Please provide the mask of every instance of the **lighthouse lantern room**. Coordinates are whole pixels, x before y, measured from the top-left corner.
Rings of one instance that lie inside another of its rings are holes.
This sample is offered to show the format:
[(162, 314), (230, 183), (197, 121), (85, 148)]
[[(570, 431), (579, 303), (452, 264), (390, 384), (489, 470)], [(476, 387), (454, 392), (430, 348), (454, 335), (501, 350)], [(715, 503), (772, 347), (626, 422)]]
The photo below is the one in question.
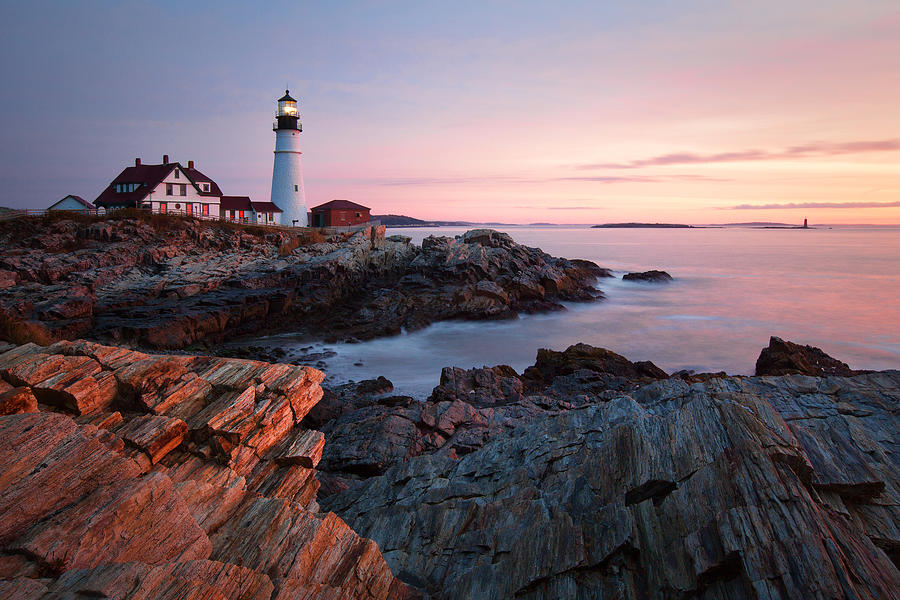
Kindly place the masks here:
[(289, 91), (285, 89), (285, 95), (277, 101), (276, 120), (272, 129), (276, 132), (276, 141), (271, 196), (271, 201), (282, 210), (282, 225), (307, 227), (307, 215), (301, 165), (299, 134), (302, 130), (299, 118), (297, 100), (290, 96)]

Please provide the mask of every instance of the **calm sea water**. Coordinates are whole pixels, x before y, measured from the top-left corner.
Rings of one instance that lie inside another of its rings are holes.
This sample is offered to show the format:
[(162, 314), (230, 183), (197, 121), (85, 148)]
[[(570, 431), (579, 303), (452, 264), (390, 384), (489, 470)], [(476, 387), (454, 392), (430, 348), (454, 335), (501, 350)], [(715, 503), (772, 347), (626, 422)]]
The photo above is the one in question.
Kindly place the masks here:
[[(685, 369), (752, 375), (756, 358), (771, 335), (819, 347), (856, 368), (883, 369), (900, 367), (900, 228), (835, 227), (806, 230), (724, 229), (605, 229), (544, 227), (514, 227), (504, 229), (519, 243), (536, 246), (553, 255), (588, 259), (616, 271), (617, 278), (597, 282), (608, 298), (600, 303), (569, 304), (564, 312), (524, 316), (514, 321), (438, 323), (422, 331), (358, 344), (315, 344), (315, 349), (337, 352), (322, 366), (332, 382), (363, 379), (383, 375), (394, 381), (396, 392), (424, 398), (438, 382), (441, 368), (507, 364), (520, 371), (533, 363), (538, 348), (563, 349), (577, 341), (608, 348), (633, 360), (651, 360), (668, 372)], [(623, 282), (619, 277), (627, 271), (666, 269), (676, 280), (666, 285)], [(387, 233), (411, 236), (416, 244), (429, 234), (455, 236), (466, 228), (389, 229)], [(259, 339), (261, 345), (280, 346), (289, 351), (310, 343), (288, 334)]]

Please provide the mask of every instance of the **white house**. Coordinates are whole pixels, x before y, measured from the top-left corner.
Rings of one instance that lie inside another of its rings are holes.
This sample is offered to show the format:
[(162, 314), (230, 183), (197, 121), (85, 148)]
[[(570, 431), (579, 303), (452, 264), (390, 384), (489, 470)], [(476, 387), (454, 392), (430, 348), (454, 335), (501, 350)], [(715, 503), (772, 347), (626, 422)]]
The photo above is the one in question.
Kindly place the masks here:
[(95, 211), (96, 207), (79, 196), (73, 195), (68, 195), (47, 208), (48, 211)]
[(119, 208), (146, 208), (155, 213), (168, 213), (185, 214), (209, 218), (219, 218), (221, 213), (220, 205), (222, 196), (221, 190), (215, 182), (195, 168), (193, 161), (189, 161), (186, 168), (177, 162), (169, 162), (169, 156), (164, 154), (162, 164), (150, 165), (142, 164), (141, 159), (135, 159), (135, 165), (125, 168), (98, 197), (94, 202), (96, 206), (110, 209)]
[(279, 224), (281, 220), (281, 216), (283, 212), (277, 205), (272, 202), (251, 202), (256, 218), (256, 224), (273, 225)]
[(249, 223), (255, 223), (256, 219), (253, 207), (249, 197), (245, 196), (222, 196), (221, 201), (221, 218), (234, 222)]

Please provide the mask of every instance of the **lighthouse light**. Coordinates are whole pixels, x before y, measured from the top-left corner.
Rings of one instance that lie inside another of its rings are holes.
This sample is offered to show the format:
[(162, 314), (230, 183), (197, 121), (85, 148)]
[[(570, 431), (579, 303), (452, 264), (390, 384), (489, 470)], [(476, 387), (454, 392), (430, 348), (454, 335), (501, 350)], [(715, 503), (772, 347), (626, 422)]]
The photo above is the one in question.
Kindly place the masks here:
[(290, 101), (280, 101), (278, 107), (278, 112), (277, 116), (289, 116), (293, 117), (297, 116), (298, 111), (296, 102)]

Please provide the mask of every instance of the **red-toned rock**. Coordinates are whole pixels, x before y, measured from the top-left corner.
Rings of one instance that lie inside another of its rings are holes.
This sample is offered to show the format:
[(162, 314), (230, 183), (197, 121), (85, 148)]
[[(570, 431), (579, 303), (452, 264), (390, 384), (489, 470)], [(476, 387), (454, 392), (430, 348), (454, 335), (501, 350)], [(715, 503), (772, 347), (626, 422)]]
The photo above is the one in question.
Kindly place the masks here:
[(79, 427), (67, 416), (50, 413), (33, 413), (0, 417), (0, 487), (0, 546), (7, 544), (40, 521), (99, 488), (136, 477), (141, 471), (133, 461), (108, 448), (100, 437), (105, 433), (91, 427)]
[(0, 392), (0, 415), (7, 415), (23, 413), (32, 413), (38, 411), (37, 399), (28, 387), (10, 387), (8, 390)]
[(66, 356), (54, 354), (35, 353), (23, 356), (7, 367), (0, 370), (0, 374), (11, 382), (20, 385), (29, 386), (40, 401), (80, 414), (84, 414), (108, 408), (116, 395), (116, 382), (112, 373), (103, 370), (99, 363), (88, 357), (82, 356)]
[(183, 562), (163, 564), (155, 566), (139, 562), (120, 564), (105, 564), (89, 569), (80, 569), (68, 571), (50, 586), (50, 591), (57, 597), (94, 597), (142, 600), (175, 598), (197, 600), (269, 600), (274, 590), (271, 580), (264, 574), (237, 565), (207, 560), (192, 560)]
[(167, 454), (181, 444), (188, 431), (187, 425), (180, 419), (151, 415), (146, 415), (132, 419), (115, 430), (116, 434), (130, 444), (147, 454), (154, 465)]
[[(0, 598), (103, 597), (127, 599), (186, 598), (201, 600), (258, 599), (315, 597), (405, 599), (407, 588), (394, 577), (375, 544), (356, 535), (336, 515), (318, 515), (316, 465), (321, 457), (325, 437), (298, 424), (321, 395), (322, 373), (308, 368), (220, 358), (153, 356), (76, 340), (43, 347), (28, 344), (0, 353), (0, 372), (5, 380), (36, 382), (38, 389), (51, 389), (78, 399), (84, 411), (103, 381), (118, 382), (113, 393), (99, 409), (74, 418), (51, 411), (0, 416)], [(0, 396), (11, 398), (30, 389), (4, 383)], [(58, 403), (39, 407), (49, 410), (65, 407)]]
[(38, 600), (46, 595), (47, 587), (43, 583), (37, 580), (26, 577), (18, 577), (8, 580), (0, 580), (0, 597), (12, 600)]
[(46, 520), (32, 526), (11, 548), (39, 557), (46, 564), (61, 564), (63, 569), (93, 567), (103, 563), (139, 561), (153, 564), (209, 557), (211, 546), (206, 534), (196, 523), (183, 500), (174, 490), (171, 480), (163, 474), (154, 473), (100, 488)]
[(276, 462), (283, 465), (294, 464), (311, 469), (315, 467), (320, 460), (325, 443), (325, 438), (322, 432), (306, 430), (286, 439), (281, 448), (277, 449), (273, 452)]

